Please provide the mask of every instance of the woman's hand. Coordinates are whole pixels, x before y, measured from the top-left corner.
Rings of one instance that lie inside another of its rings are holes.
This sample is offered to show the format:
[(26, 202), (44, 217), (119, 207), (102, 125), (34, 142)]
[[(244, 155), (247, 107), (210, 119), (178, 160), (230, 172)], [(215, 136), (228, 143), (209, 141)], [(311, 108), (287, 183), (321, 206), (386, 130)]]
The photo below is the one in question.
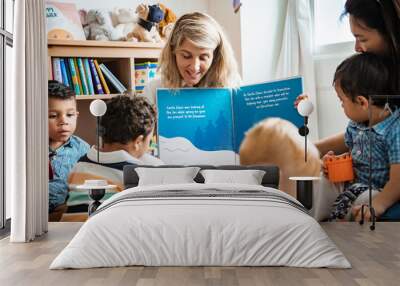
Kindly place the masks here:
[(308, 95), (306, 94), (303, 94), (299, 95), (296, 99), (294, 103), (294, 108), (298, 108), (297, 107), (300, 101), (304, 99), (308, 99)]

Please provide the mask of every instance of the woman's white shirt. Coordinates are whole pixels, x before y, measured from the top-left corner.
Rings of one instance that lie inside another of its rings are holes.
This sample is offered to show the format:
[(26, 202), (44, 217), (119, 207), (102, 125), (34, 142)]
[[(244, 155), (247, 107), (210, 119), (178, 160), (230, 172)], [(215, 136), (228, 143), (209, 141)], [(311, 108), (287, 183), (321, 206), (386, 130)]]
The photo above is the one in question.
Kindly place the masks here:
[(159, 78), (155, 78), (149, 82), (145, 87), (143, 91), (143, 96), (147, 98), (152, 104), (156, 105), (156, 93), (158, 88), (162, 88), (161, 83), (161, 79)]

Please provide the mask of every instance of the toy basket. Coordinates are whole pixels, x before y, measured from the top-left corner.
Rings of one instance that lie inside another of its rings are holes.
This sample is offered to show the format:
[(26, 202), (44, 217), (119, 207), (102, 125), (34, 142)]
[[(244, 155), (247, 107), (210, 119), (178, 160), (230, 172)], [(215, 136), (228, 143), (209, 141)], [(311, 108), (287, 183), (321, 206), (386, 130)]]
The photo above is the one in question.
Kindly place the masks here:
[(352, 162), (352, 157), (349, 155), (345, 155), (343, 156), (339, 156), (326, 159), (325, 162), (328, 172), (328, 178), (330, 182), (337, 183), (341, 182), (352, 181), (354, 178), (354, 174)]

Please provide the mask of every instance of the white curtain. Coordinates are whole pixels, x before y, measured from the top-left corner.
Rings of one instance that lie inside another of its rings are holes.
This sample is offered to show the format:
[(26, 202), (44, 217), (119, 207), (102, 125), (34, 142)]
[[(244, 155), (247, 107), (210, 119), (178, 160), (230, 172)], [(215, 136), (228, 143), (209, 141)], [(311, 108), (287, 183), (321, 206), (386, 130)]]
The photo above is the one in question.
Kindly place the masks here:
[(314, 111), (309, 118), (310, 137), (314, 140), (318, 139), (317, 105), (314, 66), (312, 52), (313, 46), (311, 9), (309, 0), (288, 0), (284, 31), (281, 49), (276, 71), (276, 78), (282, 78), (300, 75), (304, 78), (304, 92), (307, 93), (314, 105)]
[(6, 98), (6, 184), (6, 188), (11, 190), (11, 231), (10, 242), (27, 242), (32, 240), (46, 232), (48, 227), (48, 157), (47, 104), (47, 44), (44, 0), (19, 0), (15, 2), (13, 58), (14, 62), (13, 79), (13, 92), (11, 96)]

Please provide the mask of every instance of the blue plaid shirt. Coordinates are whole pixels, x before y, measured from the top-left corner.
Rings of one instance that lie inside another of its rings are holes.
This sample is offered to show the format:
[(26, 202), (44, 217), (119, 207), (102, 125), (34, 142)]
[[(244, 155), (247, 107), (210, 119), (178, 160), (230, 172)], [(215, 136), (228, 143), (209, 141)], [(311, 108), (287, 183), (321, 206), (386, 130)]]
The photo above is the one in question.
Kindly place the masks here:
[(55, 152), (55, 156), (53, 156), (51, 160), (51, 164), (53, 172), (53, 179), (49, 181), (49, 212), (53, 211), (55, 207), (65, 202), (68, 192), (68, 185), (67, 180), (70, 172), (79, 159), (87, 153), (89, 149), (89, 145), (83, 140), (76, 136), (71, 136), (67, 142), (55, 150), (51, 150), (49, 147), (49, 152)]
[[(395, 112), (384, 120), (378, 123), (372, 127), (372, 170), (371, 180), (373, 188), (382, 189), (389, 179), (390, 165), (395, 164), (400, 164), (400, 109), (397, 109)], [(345, 134), (345, 144), (350, 149), (353, 160), (353, 167), (356, 177), (355, 182), (358, 183), (368, 184), (369, 174), (369, 158), (370, 154), (369, 141), (369, 131), (367, 125), (350, 121)]]

